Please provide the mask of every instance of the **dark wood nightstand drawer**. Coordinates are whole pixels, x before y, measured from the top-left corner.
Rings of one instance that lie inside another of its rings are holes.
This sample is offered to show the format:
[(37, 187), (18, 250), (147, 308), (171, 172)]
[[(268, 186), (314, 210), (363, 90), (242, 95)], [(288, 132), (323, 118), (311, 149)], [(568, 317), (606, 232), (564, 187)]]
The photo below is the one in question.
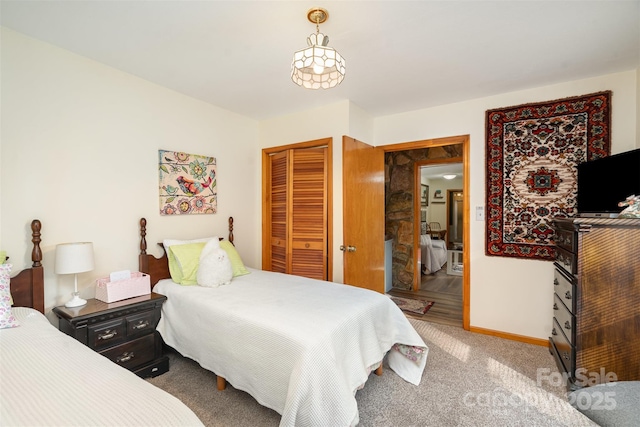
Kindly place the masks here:
[(149, 377), (154, 377), (162, 374), (169, 371), (169, 358), (166, 356), (164, 356), (155, 360), (148, 364), (141, 367), (135, 369), (134, 372), (138, 375), (144, 378)]
[(155, 351), (155, 339), (153, 334), (150, 334), (143, 337), (127, 342), (116, 347), (105, 350), (100, 353), (123, 367), (130, 369), (149, 362), (153, 360), (156, 356)]
[(118, 344), (124, 342), (126, 338), (126, 332), (124, 319), (115, 319), (113, 320), (99, 323), (88, 327), (88, 340), (87, 344), (89, 347), (97, 350)]
[(168, 371), (169, 360), (163, 354), (161, 336), (155, 329), (160, 319), (162, 305), (167, 297), (153, 293), (111, 303), (106, 303), (96, 299), (88, 299), (86, 305), (72, 310), (64, 306), (54, 307), (53, 311), (59, 319), (59, 329), (79, 341), (113, 361), (143, 377), (159, 375)]
[(152, 311), (149, 311), (125, 317), (127, 336), (130, 337), (135, 337), (144, 335), (153, 332), (155, 329), (156, 324), (154, 312)]

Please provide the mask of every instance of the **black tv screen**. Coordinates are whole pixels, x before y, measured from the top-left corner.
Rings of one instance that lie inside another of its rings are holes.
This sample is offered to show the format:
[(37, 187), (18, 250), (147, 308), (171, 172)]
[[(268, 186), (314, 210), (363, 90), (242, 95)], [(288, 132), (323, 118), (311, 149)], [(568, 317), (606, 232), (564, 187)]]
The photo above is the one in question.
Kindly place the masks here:
[(577, 210), (579, 216), (594, 217), (616, 217), (624, 208), (617, 205), (631, 195), (640, 195), (640, 148), (626, 152), (582, 163), (577, 166)]

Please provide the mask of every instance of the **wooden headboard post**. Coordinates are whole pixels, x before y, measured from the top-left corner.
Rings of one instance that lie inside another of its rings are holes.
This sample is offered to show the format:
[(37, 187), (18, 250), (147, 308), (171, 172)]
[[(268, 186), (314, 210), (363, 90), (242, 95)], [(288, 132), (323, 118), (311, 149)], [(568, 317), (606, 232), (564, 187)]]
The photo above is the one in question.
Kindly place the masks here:
[(229, 222), (228, 231), (228, 239), (233, 245), (234, 240), (233, 229), (233, 221), (234, 223), (233, 217), (229, 217), (228, 224)]
[(31, 253), (32, 267), (23, 270), (18, 274), (10, 279), (10, 283), (11, 293), (15, 306), (31, 307), (43, 313), (44, 313), (44, 275), (42, 263), (42, 252), (40, 247), (41, 239), (41, 222), (35, 218), (31, 223), (32, 238), (33, 248)]
[(139, 264), (139, 268), (141, 272), (148, 273), (149, 271), (149, 263), (146, 250), (147, 250), (146, 235), (146, 219), (141, 217), (140, 222), (140, 245)]

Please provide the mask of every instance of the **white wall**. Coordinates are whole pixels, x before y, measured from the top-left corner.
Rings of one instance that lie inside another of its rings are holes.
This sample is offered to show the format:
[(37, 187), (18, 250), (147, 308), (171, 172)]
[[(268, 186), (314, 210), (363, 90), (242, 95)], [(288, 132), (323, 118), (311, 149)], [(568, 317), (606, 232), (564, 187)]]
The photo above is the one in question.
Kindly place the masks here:
[(637, 71), (626, 72), (505, 94), (427, 109), (382, 117), (374, 120), (375, 146), (465, 134), (469, 134), (471, 147), (470, 182), (471, 228), (470, 233), (471, 267), (470, 326), (545, 339), (551, 329), (552, 309), (552, 285), (553, 267), (551, 262), (485, 256), (484, 236), (485, 222), (474, 221), (475, 206), (485, 206), (485, 110), (540, 101), (545, 101), (608, 90), (612, 90), (612, 154), (635, 149), (637, 138), (636, 132), (638, 120), (637, 105)]
[[(429, 205), (427, 209), (427, 222), (440, 222), (442, 229), (446, 229), (448, 223), (447, 212), (447, 190), (454, 189), (459, 190), (463, 189), (464, 185), (461, 177), (456, 177), (455, 179), (449, 180), (437, 178), (428, 179), (429, 191)], [(436, 190), (441, 190), (442, 199), (434, 199), (434, 194)]]
[[(42, 220), (42, 244), (45, 272), (45, 305), (47, 310), (68, 300), (73, 287), (73, 277), (54, 275), (55, 244), (72, 241), (92, 241), (95, 245), (96, 270), (78, 276), (82, 296), (92, 298), (94, 281), (112, 271), (124, 269), (136, 270), (139, 249), (138, 224), (140, 216), (148, 219), (147, 241), (152, 253), (160, 255), (155, 243), (165, 238), (185, 238), (227, 234), (228, 216), (234, 216), (237, 247), (247, 265), (260, 267), (259, 205), (255, 196), (260, 174), (257, 122), (180, 94), (7, 29), (2, 29), (1, 93), (2, 113), (1, 146), (0, 247), (8, 251), (16, 270), (30, 266), (31, 245), (29, 224), (34, 217)], [(158, 148), (216, 157), (218, 176), (218, 214), (160, 217), (158, 197)]]

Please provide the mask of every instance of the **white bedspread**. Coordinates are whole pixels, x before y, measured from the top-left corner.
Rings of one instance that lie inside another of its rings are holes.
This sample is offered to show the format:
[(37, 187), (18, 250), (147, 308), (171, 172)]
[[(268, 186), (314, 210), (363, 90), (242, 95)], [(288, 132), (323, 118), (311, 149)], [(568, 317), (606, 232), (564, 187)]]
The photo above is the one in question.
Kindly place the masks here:
[(421, 260), (423, 269), (427, 269), (429, 273), (434, 273), (440, 270), (447, 261), (447, 253), (446, 242), (443, 240), (434, 240), (428, 235), (420, 235)]
[(397, 306), (385, 295), (355, 287), (271, 272), (250, 269), (251, 274), (234, 278), (231, 284), (217, 288), (178, 285), (170, 280), (160, 281), (153, 290), (167, 296), (158, 329), (166, 342), (184, 355), (197, 361), (205, 368), (227, 379), (235, 388), (247, 391), (261, 404), (282, 414), (280, 426), (345, 426), (358, 424), (358, 413), (355, 392), (367, 380), (370, 367), (382, 361), (385, 354), (396, 343), (424, 348), (424, 353), (417, 363), (392, 350), (388, 359), (390, 367), (404, 379), (418, 385), (425, 367), (427, 352), (426, 345)]
[(91, 350), (79, 342), (59, 331), (40, 313), (32, 309), (17, 307), (12, 311), (22, 325), (15, 328), (0, 330), (0, 426), (203, 426), (192, 411), (176, 398)]

